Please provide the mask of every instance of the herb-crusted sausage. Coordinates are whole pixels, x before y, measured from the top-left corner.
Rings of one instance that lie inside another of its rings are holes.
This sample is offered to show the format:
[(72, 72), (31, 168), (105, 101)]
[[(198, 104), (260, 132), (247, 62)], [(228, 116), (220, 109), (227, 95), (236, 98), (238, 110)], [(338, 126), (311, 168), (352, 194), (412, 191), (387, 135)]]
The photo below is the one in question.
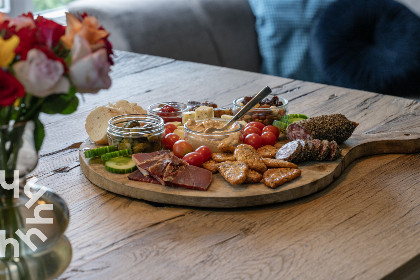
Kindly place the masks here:
[(335, 141), (339, 144), (343, 142), (349, 138), (357, 126), (358, 124), (347, 119), (344, 115), (340, 114), (333, 114), (327, 115), (318, 116), (296, 122), (289, 125), (287, 129), (287, 136), (289, 140), (295, 140), (299, 139), (306, 140), (318, 139), (322, 140)]

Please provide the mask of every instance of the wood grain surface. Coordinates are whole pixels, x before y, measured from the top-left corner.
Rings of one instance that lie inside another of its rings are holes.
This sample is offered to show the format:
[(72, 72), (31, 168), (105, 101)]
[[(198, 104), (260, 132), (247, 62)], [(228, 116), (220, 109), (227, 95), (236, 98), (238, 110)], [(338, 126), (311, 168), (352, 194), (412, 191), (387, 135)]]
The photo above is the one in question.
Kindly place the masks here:
[(407, 133), (420, 133), (420, 104), (413, 100), (241, 71), (150, 56), (118, 52), (112, 74), (113, 86), (97, 94), (83, 95), (77, 111), (70, 116), (56, 115), (42, 115), (46, 130), (46, 137), (41, 151), (39, 164), (32, 174), (39, 179), (38, 183), (51, 188), (67, 201), (70, 211), (70, 224), (66, 233), (73, 246), (73, 258), (69, 267), (59, 279), (420, 279), (420, 154), (385, 154), (361, 158), (351, 163), (335, 181), (321, 191), (300, 199), (258, 207), (231, 209), (208, 209), (152, 203), (115, 194), (96, 187), (85, 177), (80, 167), (79, 148), (88, 137), (84, 129), (84, 119), (94, 107), (124, 99), (145, 107), (157, 101), (213, 100), (220, 105), (227, 105), (235, 98), (255, 92), (267, 85), (276, 93), (288, 99), (290, 113), (303, 113), (310, 116), (333, 113), (343, 113), (350, 119), (360, 123), (354, 134)]
[(98, 147), (88, 139), (79, 148), (79, 159), (81, 168), (86, 177), (94, 184), (108, 191), (121, 195), (154, 202), (186, 206), (221, 208), (232, 208), (263, 205), (282, 202), (299, 198), (322, 190), (340, 176), (347, 166), (360, 157), (378, 154), (403, 153), (411, 153), (420, 152), (420, 133), (388, 133), (361, 135), (354, 135), (342, 145), (342, 157), (334, 161), (314, 162), (306, 162), (298, 165), (303, 174), (294, 180), (274, 189), (269, 188), (261, 183), (254, 184), (232, 185), (225, 180), (220, 174), (213, 174), (212, 183), (207, 191), (190, 190), (128, 180), (128, 174), (113, 174), (105, 170), (104, 162), (99, 159), (86, 159), (83, 151)]

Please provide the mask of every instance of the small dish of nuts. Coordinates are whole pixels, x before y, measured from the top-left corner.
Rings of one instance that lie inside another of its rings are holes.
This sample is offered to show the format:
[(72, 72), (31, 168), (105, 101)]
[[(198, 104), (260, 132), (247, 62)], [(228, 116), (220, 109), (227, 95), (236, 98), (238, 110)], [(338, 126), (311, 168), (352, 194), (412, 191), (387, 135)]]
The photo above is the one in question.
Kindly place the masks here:
[[(270, 94), (242, 117), (242, 120), (249, 122), (255, 121), (263, 123), (265, 125), (271, 125), (274, 121), (282, 118), (288, 111), (288, 100), (284, 98), (280, 97), (276, 95)], [(252, 96), (246, 96), (237, 99), (233, 101), (233, 113), (235, 114), (252, 99)]]

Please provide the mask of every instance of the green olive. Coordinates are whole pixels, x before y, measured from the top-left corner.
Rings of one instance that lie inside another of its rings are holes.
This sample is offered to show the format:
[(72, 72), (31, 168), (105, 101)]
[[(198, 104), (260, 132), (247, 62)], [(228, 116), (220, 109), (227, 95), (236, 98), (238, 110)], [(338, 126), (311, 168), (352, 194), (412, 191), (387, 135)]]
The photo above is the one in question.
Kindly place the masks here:
[(140, 127), (140, 123), (137, 121), (134, 120), (126, 122), (123, 126), (123, 128), (129, 128)]
[(146, 142), (147, 143), (138, 143), (134, 145), (132, 149), (133, 149), (133, 153), (137, 153), (146, 152), (150, 150), (151, 150), (152, 147), (151, 144)]
[(131, 144), (129, 143), (124, 143), (122, 142), (118, 144), (118, 150), (130, 149), (131, 148)]
[(154, 142), (158, 142), (159, 140), (157, 136), (152, 134), (147, 137), (147, 141), (154, 143)]

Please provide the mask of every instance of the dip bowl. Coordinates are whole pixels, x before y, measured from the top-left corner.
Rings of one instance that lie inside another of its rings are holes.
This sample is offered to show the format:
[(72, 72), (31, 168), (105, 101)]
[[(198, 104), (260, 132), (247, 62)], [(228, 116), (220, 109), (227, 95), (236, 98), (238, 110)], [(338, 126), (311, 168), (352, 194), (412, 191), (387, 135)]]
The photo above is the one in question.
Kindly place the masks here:
[(222, 143), (228, 145), (234, 146), (238, 145), (242, 131), (243, 125), (238, 122), (233, 123), (229, 129), (222, 131), (216, 131), (212, 133), (207, 133), (201, 128), (206, 127), (211, 127), (214, 125), (221, 127), (227, 123), (230, 119), (213, 118), (215, 119), (210, 119), (193, 121), (189, 121), (184, 124), (184, 137), (192, 146), (195, 149), (201, 146), (208, 146), (212, 152), (220, 152), (218, 145)]
[(163, 119), (165, 123), (170, 122), (182, 122), (182, 113), (186, 111), (187, 109), (187, 105), (183, 103), (179, 102), (160, 102), (152, 104), (148, 107), (148, 114), (151, 114), (159, 116)]

